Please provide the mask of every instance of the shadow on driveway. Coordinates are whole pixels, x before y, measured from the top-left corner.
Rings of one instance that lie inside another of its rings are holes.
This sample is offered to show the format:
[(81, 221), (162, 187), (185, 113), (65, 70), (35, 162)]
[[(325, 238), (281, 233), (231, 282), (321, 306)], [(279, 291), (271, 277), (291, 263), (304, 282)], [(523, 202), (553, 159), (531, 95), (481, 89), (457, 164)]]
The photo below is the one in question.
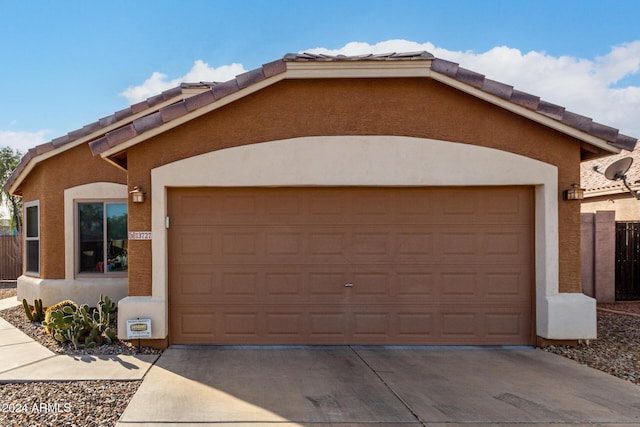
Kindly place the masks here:
[(640, 387), (556, 355), (533, 349), (461, 348), (398, 348), (345, 346), (337, 347), (185, 347), (168, 349), (150, 371), (121, 418), (118, 426), (153, 425), (148, 423), (190, 423), (238, 426), (275, 425), (319, 427), (325, 425), (358, 426), (381, 425), (420, 426), (490, 424), (568, 424), (640, 424)]

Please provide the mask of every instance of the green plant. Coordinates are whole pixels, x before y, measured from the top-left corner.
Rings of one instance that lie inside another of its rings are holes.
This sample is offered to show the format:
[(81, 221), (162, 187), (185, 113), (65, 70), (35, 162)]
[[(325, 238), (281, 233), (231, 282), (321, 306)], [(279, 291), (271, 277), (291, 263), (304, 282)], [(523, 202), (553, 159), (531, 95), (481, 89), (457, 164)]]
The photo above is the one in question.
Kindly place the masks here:
[(44, 321), (45, 327), (45, 331), (47, 334), (51, 334), (50, 328), (46, 326), (51, 320), (51, 314), (53, 311), (61, 309), (67, 306), (71, 306), (74, 310), (78, 308), (78, 305), (74, 301), (68, 300), (63, 300), (49, 307), (45, 310)]
[(68, 305), (50, 312), (50, 320), (43, 323), (45, 327), (50, 329), (53, 337), (57, 341), (61, 343), (69, 341), (73, 344), (76, 349), (84, 347), (93, 347), (105, 343), (109, 344), (117, 339), (116, 333), (110, 328), (111, 321), (115, 320), (114, 311), (117, 305), (107, 297), (101, 295), (98, 303), (95, 309), (90, 309), (88, 305), (84, 304), (80, 306), (72, 306)]
[(34, 299), (34, 309), (32, 312), (31, 308), (27, 302), (26, 298), (22, 299), (22, 304), (25, 311), (26, 316), (28, 317), (31, 322), (42, 322), (44, 319), (43, 308), (41, 299)]

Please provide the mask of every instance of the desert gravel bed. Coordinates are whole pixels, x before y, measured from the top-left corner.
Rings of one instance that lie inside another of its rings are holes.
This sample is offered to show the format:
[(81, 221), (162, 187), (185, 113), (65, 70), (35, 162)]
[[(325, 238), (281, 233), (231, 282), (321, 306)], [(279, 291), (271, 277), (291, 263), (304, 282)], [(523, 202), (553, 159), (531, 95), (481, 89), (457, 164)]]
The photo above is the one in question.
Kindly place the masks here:
[(142, 381), (78, 381), (76, 382), (42, 382), (2, 384), (0, 394), (0, 426), (4, 427), (31, 426), (54, 427), (67, 426), (109, 427), (115, 425), (138, 388)]
[(10, 298), (11, 297), (15, 297), (17, 294), (16, 286), (16, 282), (7, 282), (4, 281), (0, 282), (0, 299)]
[[(581, 363), (634, 383), (640, 385), (640, 317), (636, 316), (598, 311), (598, 339), (575, 347), (561, 346), (550, 346), (543, 350), (558, 354)], [(620, 311), (625, 309), (623, 304), (614, 304), (605, 308)], [(638, 304), (633, 307), (638, 308)]]

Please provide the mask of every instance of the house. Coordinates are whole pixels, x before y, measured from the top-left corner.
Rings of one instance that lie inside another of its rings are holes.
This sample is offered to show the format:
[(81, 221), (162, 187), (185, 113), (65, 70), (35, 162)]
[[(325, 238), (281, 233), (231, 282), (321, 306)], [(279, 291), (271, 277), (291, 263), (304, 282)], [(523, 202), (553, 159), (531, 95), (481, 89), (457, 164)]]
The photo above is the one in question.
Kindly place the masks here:
[(640, 153), (637, 149), (630, 152), (624, 151), (610, 157), (583, 162), (581, 166), (581, 186), (584, 190), (584, 199), (581, 206), (582, 240), (582, 281), (584, 293), (595, 298), (600, 302), (613, 302), (617, 300), (640, 300), (640, 259), (636, 254), (640, 241), (640, 202), (624, 185), (621, 179), (613, 180), (607, 179), (604, 174), (609, 166), (624, 159), (631, 159), (631, 165), (626, 173), (628, 185), (632, 191), (640, 191)]
[[(100, 291), (118, 299), (119, 335), (124, 338), (126, 319), (151, 318), (153, 344), (446, 344), (526, 345), (564, 340), (591, 339), (596, 337), (595, 300), (580, 293), (580, 203), (563, 199), (562, 193), (580, 181), (580, 162), (633, 149), (637, 140), (599, 123), (425, 52), (349, 57), (292, 53), (224, 83), (181, 86), (29, 151), (7, 185), (11, 193), (22, 195), (25, 208), (25, 271), (18, 284), (19, 297), (42, 297), (46, 305), (63, 298), (92, 301)], [(121, 227), (127, 215), (127, 232)]]

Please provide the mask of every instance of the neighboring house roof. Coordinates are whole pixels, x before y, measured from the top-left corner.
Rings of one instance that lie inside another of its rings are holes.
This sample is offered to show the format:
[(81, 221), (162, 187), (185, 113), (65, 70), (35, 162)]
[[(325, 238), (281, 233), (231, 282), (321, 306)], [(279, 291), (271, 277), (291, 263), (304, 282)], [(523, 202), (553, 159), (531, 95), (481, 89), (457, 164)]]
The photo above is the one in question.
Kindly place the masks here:
[(25, 154), (5, 185), (4, 189), (13, 194), (23, 179), (38, 162), (64, 151), (102, 136), (109, 132), (172, 103), (196, 94), (213, 87), (216, 83), (202, 82), (200, 83), (184, 83), (177, 87), (172, 88), (157, 95), (100, 119), (79, 129), (28, 150)]
[[(624, 186), (621, 180), (613, 181), (606, 178), (604, 173), (608, 166), (616, 161), (626, 157), (633, 157), (633, 162), (630, 168), (626, 174), (628, 183), (632, 189), (636, 190), (640, 189), (640, 184), (636, 183), (640, 178), (640, 146), (631, 152), (627, 151), (601, 159), (592, 160), (581, 163), (581, 180), (580, 185), (585, 191), (585, 198), (626, 193), (631, 197), (631, 195)], [(593, 169), (597, 166), (599, 173)]]
[(335, 56), (312, 54), (287, 54), (283, 58), (263, 65), (259, 68), (246, 72), (227, 82), (207, 85), (198, 93), (173, 100), (183, 92), (184, 85), (122, 111), (29, 151), (5, 188), (12, 192), (16, 190), (25, 173), (31, 170), (27, 166), (48, 153), (72, 143), (88, 142), (93, 153), (108, 159), (122, 168), (126, 168), (126, 159), (119, 155), (129, 147), (265, 87), (287, 78), (312, 78), (429, 77), (574, 137), (582, 141), (583, 159), (618, 153), (620, 149), (633, 150), (637, 139), (619, 133), (617, 129), (595, 122), (590, 118), (568, 111), (563, 107), (545, 101), (536, 96), (516, 90), (511, 86), (487, 78), (483, 75), (461, 67), (456, 63), (436, 58), (428, 52), (376, 54), (353, 56)]

